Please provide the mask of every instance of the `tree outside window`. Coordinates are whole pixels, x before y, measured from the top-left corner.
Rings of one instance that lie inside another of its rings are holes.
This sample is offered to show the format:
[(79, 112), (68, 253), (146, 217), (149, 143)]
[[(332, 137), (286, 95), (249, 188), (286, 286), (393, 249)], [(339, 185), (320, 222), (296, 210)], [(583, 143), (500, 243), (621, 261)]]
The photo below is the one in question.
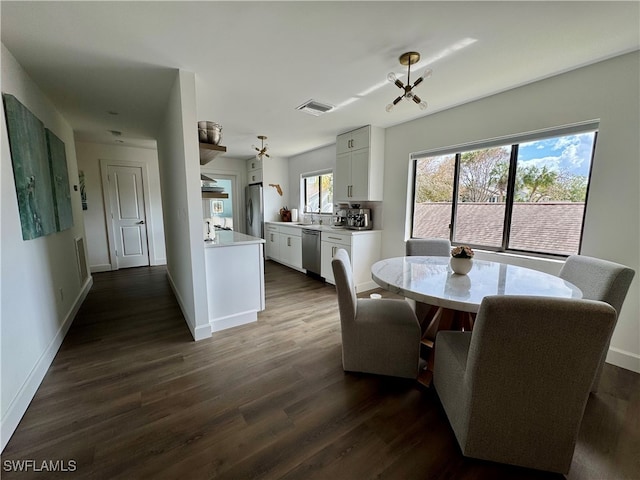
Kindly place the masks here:
[(311, 176), (302, 176), (303, 184), (305, 208), (307, 212), (329, 213), (333, 213), (333, 173), (324, 173)]

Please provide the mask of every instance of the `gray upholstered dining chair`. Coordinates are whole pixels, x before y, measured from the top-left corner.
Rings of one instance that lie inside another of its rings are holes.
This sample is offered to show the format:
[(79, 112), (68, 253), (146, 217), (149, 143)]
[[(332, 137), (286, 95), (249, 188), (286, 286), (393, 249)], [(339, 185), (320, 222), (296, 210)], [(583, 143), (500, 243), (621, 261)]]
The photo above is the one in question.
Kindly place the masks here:
[(332, 266), (337, 291), (342, 337), (342, 363), (345, 371), (361, 372), (416, 379), (419, 367), (420, 328), (414, 313), (408, 304), (403, 300), (385, 299), (357, 298), (353, 282), (351, 264), (346, 250), (339, 248), (332, 261)]
[(406, 256), (449, 256), (451, 251), (451, 244), (448, 239), (432, 238), (411, 238), (406, 241), (405, 248)]
[(434, 385), (464, 456), (544, 470), (565, 473), (569, 470), (581, 421), (601, 354), (614, 326), (616, 313), (610, 305), (600, 301), (523, 296), (488, 296), (483, 299), (472, 332), (440, 331), (436, 339)]
[[(580, 255), (571, 255), (566, 260), (560, 272), (559, 277), (570, 282), (581, 289), (584, 299), (603, 301), (613, 306), (619, 316), (619, 314), (635, 273), (632, 269), (620, 264), (596, 258)], [(603, 351), (597, 372), (591, 390), (594, 394), (597, 391), (601, 375), (609, 348), (611, 338), (609, 338)]]
[[(405, 241), (405, 252), (406, 256), (440, 256), (449, 257), (451, 250), (451, 244), (448, 239), (432, 238), (411, 238)], [(412, 299), (406, 298), (406, 300), (414, 311), (421, 326), (421, 330), (425, 332), (429, 326), (429, 322), (434, 316), (437, 307), (421, 302), (417, 302)], [(429, 332), (429, 336), (435, 335)]]

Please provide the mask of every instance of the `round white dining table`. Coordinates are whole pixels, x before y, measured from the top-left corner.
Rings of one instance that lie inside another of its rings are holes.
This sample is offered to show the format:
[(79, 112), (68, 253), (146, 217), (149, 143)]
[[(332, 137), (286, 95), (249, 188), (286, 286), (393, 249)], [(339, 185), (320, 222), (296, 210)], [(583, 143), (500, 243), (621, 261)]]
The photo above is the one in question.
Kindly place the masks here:
[(376, 262), (371, 269), (373, 280), (382, 288), (414, 300), (456, 311), (477, 313), (483, 297), (491, 295), (524, 295), (569, 298), (582, 298), (582, 292), (578, 287), (558, 277), (528, 268), (501, 263), (474, 259), (471, 271), (465, 275), (454, 274), (449, 265), (449, 257), (435, 256), (407, 256), (386, 259)]

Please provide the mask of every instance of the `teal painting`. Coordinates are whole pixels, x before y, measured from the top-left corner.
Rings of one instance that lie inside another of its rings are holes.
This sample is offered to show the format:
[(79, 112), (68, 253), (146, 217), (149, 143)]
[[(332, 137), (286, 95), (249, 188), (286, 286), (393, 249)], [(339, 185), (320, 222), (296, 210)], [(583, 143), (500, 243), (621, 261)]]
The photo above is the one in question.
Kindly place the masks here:
[(45, 129), (43, 123), (13, 96), (8, 94), (3, 95), (11, 154), (23, 239), (28, 240), (56, 232), (56, 224), (51, 176), (45, 136)]
[(58, 231), (63, 231), (73, 226), (73, 216), (66, 158), (65, 146), (63, 142), (54, 134), (49, 129), (45, 129), (45, 133), (48, 150), (49, 164), (51, 176), (53, 192), (53, 202), (56, 221), (56, 226)]

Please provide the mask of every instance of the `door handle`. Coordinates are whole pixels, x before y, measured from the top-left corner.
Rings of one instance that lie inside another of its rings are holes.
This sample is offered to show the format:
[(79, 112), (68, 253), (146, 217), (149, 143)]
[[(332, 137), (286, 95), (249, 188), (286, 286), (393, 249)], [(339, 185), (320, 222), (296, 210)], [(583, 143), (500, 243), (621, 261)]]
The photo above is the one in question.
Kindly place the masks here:
[(145, 223), (145, 221), (143, 220), (140, 221), (136, 223), (140, 225), (146, 224)]
[(287, 246), (290, 247), (291, 245), (291, 238), (289, 237), (287, 237)]

